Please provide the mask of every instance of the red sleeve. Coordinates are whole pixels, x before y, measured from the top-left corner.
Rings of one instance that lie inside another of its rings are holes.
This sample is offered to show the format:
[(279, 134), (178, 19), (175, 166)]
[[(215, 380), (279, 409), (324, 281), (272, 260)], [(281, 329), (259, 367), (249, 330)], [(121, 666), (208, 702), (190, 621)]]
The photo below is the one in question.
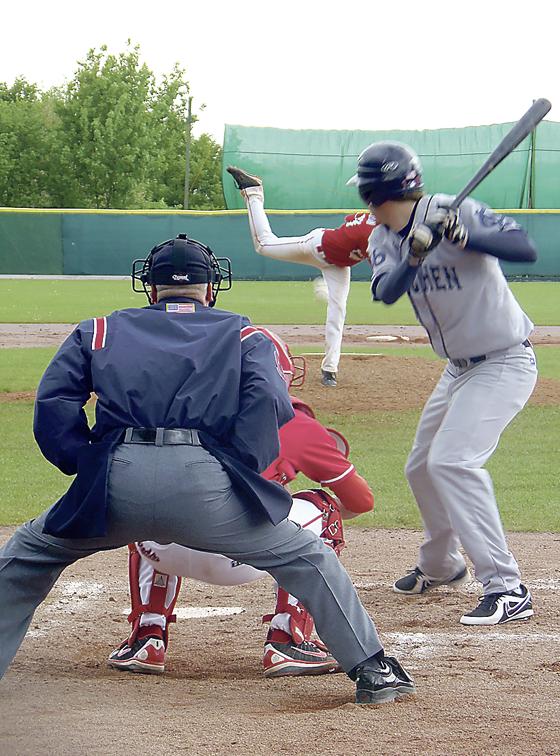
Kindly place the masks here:
[(352, 512), (359, 513), (367, 512), (372, 510), (374, 506), (374, 496), (366, 480), (358, 474), (356, 474), (329, 485), (331, 489), (339, 499), (343, 507)]
[(320, 251), (322, 251), (327, 262), (342, 267), (350, 267), (367, 258), (367, 250), (369, 237), (376, 224), (375, 217), (366, 212), (358, 212), (346, 217), (344, 223), (336, 229), (326, 229), (323, 233)]
[(356, 472), (354, 467), (338, 449), (334, 440), (325, 428), (315, 419), (296, 409), (294, 418), (280, 429), (280, 457), (291, 464), (295, 470), (302, 473), (312, 480), (322, 485), (330, 487), (332, 483), (354, 476)]

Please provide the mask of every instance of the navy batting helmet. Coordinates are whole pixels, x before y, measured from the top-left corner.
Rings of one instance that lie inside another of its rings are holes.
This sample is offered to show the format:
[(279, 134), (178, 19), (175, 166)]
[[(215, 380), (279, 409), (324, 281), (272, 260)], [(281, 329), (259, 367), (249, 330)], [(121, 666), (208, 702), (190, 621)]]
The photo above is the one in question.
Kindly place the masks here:
[[(138, 259), (133, 262), (132, 275), (133, 290), (137, 292), (144, 290), (150, 302), (148, 286), (154, 285), (171, 286), (183, 286), (192, 284), (211, 283), (213, 295), (210, 306), (214, 305), (219, 291), (231, 289), (231, 264), (229, 258), (217, 258), (209, 247), (196, 240), (188, 238), (186, 234), (178, 234), (177, 238), (164, 241), (153, 248), (145, 259)], [(136, 280), (142, 284), (142, 290), (135, 286)]]
[(365, 203), (374, 206), (379, 206), (388, 200), (402, 198), (414, 191), (420, 190), (423, 186), (420, 160), (413, 150), (406, 145), (398, 142), (386, 141), (380, 141), (373, 144), (363, 150), (358, 159), (357, 172), (346, 184), (357, 186), (360, 196)]

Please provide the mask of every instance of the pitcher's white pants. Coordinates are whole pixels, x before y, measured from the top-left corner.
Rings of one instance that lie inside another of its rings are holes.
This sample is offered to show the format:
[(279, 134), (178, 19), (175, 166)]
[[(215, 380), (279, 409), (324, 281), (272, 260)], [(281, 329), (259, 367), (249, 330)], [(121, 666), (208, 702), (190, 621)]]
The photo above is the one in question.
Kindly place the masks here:
[(537, 375), (536, 361), (532, 348), (519, 345), (490, 356), (484, 361), (463, 369), (448, 364), (422, 413), (412, 450), (406, 465), (406, 474), (422, 516), (426, 537), (420, 549), (418, 565), (424, 574), (435, 579), (447, 579), (458, 573), (466, 565), (459, 549), (460, 543), (474, 565), (476, 579), (482, 583), (485, 594), (512, 591), (520, 586), (520, 571), (515, 559), (508, 549), (489, 473), (483, 467), (497, 447), (501, 434), (527, 402), (535, 386)]
[(312, 266), (320, 270), (327, 286), (328, 292), (327, 314), (325, 328), (325, 355), (321, 366), (323, 370), (336, 373), (338, 369), (346, 311), (347, 300), (350, 288), (351, 274), (350, 267), (340, 267), (326, 263), (319, 249), (325, 228), (318, 228), (301, 237), (277, 237), (271, 230), (269, 221), (264, 209), (264, 189), (260, 186), (246, 189), (243, 193), (247, 207), (251, 234), (256, 252), (266, 257), (282, 261)]

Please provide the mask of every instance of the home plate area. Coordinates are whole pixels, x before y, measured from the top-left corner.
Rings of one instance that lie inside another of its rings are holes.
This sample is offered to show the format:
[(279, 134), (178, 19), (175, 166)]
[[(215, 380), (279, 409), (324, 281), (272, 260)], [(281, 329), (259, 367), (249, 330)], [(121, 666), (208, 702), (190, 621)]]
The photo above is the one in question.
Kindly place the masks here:
[[(354, 686), (345, 674), (265, 680), (261, 666), (266, 628), (260, 619), (274, 607), (274, 584), (270, 577), (245, 586), (210, 586), (185, 579), (177, 606), (178, 621), (171, 628), (164, 676), (129, 675), (107, 667), (107, 656), (129, 635), (127, 549), (101, 553), (76, 563), (66, 570), (45, 603), (37, 610), (22, 648), (0, 686), (1, 752), (13, 754), (125, 754), (135, 752), (133, 742), (163, 754), (190, 753), (199, 754), (304, 753), (308, 756), (367, 754), (465, 754), (558, 753), (560, 681), (560, 537), (555, 534), (508, 534), (509, 545), (522, 567), (524, 579), (533, 593), (535, 617), (494, 627), (462, 627), (459, 616), (475, 607), (480, 587), (474, 582), (456, 590), (444, 586), (417, 597), (402, 596), (391, 591), (392, 582), (413, 566), (422, 537), (420, 531), (348, 528), (342, 559), (378, 628), (387, 654), (395, 655), (414, 677), (418, 693), (397, 703), (374, 707), (354, 705)], [(3, 543), (13, 529), (2, 528), (0, 538)]]

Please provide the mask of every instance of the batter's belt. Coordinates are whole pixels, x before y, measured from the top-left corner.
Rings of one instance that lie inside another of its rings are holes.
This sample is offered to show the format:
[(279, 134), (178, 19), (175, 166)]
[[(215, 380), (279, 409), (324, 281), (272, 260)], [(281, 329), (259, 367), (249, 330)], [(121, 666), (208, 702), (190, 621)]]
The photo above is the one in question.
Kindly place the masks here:
[[(484, 354), (468, 358), (452, 359), (450, 357), (449, 361), (455, 366), (460, 368), (464, 368), (470, 365), (479, 363), (484, 361), (488, 359), (489, 355)], [(527, 347), (532, 347), (532, 345), (528, 338), (521, 345)]]

